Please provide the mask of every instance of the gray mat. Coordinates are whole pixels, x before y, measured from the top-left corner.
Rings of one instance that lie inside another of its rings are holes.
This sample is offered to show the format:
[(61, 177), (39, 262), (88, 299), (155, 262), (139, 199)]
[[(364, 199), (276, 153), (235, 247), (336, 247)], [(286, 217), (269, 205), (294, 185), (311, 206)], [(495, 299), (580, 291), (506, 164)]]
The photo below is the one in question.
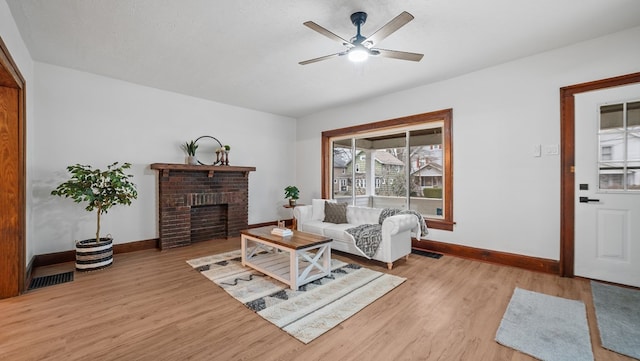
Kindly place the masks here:
[(601, 342), (603, 347), (618, 353), (638, 359), (640, 359), (640, 291), (591, 281), (593, 299)]
[(593, 361), (593, 357), (587, 320), (585, 304), (580, 301), (561, 298), (516, 288), (504, 315), (496, 335), (496, 341), (502, 345), (510, 347), (539, 359), (547, 361)]

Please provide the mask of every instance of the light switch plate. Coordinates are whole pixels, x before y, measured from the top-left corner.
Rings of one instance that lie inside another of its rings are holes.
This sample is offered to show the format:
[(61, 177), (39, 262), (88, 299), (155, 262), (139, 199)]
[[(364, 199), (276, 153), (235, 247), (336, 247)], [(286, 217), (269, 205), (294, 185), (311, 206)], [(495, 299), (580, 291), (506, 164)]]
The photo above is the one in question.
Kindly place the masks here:
[(535, 144), (533, 148), (533, 156), (536, 157), (540, 157), (541, 155), (541, 145), (539, 144)]
[(547, 155), (558, 155), (559, 153), (559, 145), (557, 144), (552, 144), (550, 145), (545, 145), (544, 148), (544, 154)]

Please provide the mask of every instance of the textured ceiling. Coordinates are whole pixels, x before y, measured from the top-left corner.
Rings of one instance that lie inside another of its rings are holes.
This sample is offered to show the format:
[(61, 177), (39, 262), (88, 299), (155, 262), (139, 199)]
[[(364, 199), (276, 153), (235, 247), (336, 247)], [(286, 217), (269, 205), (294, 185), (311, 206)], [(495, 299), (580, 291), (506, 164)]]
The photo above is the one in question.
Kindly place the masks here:
[[(144, 85), (238, 106), (291, 117), (299, 117), (332, 107), (445, 79), (490, 66), (640, 25), (640, 0), (426, 0), (385, 1), (375, 0), (272, 0), (234, 1), (198, 0), (7, 0), (15, 20), (34, 60), (85, 71)], [(369, 35), (403, 11), (413, 14), (415, 19), (380, 43), (378, 47), (426, 54), (420, 63), (384, 58), (369, 59), (364, 65), (354, 65), (343, 57), (302, 66), (297, 62), (342, 51), (342, 46), (302, 25), (306, 21), (310, 20), (347, 39), (356, 34), (348, 16), (355, 11), (366, 11), (369, 16), (362, 30), (363, 35)]]

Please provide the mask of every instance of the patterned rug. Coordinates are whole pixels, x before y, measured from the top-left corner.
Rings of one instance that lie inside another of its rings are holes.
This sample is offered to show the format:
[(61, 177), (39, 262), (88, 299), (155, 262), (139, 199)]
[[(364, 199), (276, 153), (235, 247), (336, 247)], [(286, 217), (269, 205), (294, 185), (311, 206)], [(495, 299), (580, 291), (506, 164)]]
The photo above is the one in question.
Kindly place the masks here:
[(402, 283), (407, 279), (371, 270), (361, 266), (332, 259), (330, 275), (302, 286), (297, 291), (291, 290), (288, 286), (257, 271), (241, 265), (241, 251), (237, 250), (186, 261), (188, 264), (219, 286), (244, 305), (297, 339), (306, 344), (313, 340), (350, 317)]

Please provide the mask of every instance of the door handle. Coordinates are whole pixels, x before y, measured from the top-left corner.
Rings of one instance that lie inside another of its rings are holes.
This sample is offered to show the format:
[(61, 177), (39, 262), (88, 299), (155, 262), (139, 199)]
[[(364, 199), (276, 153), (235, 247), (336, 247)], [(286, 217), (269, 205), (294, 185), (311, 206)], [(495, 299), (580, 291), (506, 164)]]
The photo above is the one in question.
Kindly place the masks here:
[(596, 202), (600, 202), (600, 200), (598, 199), (593, 199), (586, 197), (579, 197), (579, 202), (581, 203)]

